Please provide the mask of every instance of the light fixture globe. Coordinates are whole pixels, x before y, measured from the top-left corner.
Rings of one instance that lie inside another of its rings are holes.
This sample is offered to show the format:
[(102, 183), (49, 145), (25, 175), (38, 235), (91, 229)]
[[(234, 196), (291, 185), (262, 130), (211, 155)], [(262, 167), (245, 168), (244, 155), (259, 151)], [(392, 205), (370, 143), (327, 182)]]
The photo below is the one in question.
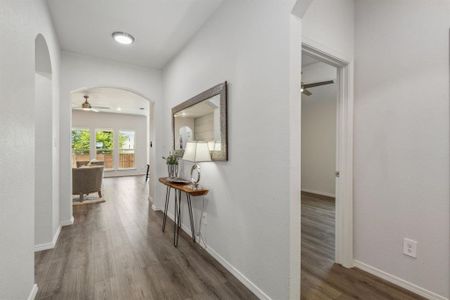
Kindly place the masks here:
[(113, 32), (112, 35), (113, 39), (118, 43), (124, 45), (131, 45), (133, 42), (134, 44), (135, 39), (132, 35), (125, 32), (121, 32), (117, 31), (115, 32)]

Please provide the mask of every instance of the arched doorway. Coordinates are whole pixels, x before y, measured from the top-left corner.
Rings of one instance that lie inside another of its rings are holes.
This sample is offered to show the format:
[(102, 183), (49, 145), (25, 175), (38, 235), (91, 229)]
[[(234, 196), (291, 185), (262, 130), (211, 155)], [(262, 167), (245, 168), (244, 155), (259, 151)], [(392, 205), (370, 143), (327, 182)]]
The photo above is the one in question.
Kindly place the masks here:
[(52, 117), (53, 113), (52, 96), (52, 69), (49, 51), (47, 44), (43, 35), (39, 34), (35, 39), (35, 154), (35, 166), (34, 170), (35, 174), (35, 250), (42, 250), (52, 248), (53, 235), (57, 227), (55, 215), (57, 205), (53, 195), (53, 132)]
[[(71, 126), (72, 144), (71, 163), (72, 167), (76, 167), (76, 161), (90, 160), (94, 159), (104, 161), (105, 166), (104, 177), (127, 176), (142, 175), (146, 173), (147, 164), (150, 164), (149, 198), (151, 199), (154, 191), (154, 159), (155, 153), (151, 142), (154, 137), (153, 111), (154, 109), (151, 101), (140, 93), (121, 87), (100, 86), (79, 89), (71, 91)], [(125, 135), (129, 140), (131, 135), (135, 149), (131, 152), (120, 144)], [(101, 139), (97, 140), (97, 134), (109, 132), (111, 143), (105, 143)], [(78, 142), (74, 145), (74, 138), (80, 135), (84, 135), (84, 143)], [(87, 99), (91, 107), (87, 109), (81, 106)], [(110, 149), (104, 149), (106, 144), (110, 145)], [(131, 156), (133, 163), (129, 165)]]

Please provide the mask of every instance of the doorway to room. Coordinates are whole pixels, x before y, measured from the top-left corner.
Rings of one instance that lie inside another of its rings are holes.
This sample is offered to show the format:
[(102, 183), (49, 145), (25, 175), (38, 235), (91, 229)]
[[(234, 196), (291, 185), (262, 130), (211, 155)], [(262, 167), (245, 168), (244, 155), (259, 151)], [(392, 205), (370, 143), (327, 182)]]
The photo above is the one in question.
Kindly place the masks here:
[(302, 105), (301, 121), (301, 183), (301, 210), (301, 280), (302, 298), (306, 299), (314, 294), (320, 293), (322, 285), (328, 285), (329, 281), (338, 280), (344, 269), (353, 267), (353, 243), (352, 172), (353, 100), (351, 92), (352, 82), (350, 78), (351, 68), (348, 63), (328, 54), (317, 48), (303, 44), (302, 51), (301, 101)]
[[(302, 285), (302, 297), (315, 292), (314, 278), (327, 275), (335, 262), (335, 243), (336, 239), (335, 232), (336, 197), (337, 155), (336, 149), (337, 135), (337, 115), (338, 97), (337, 68), (321, 61), (305, 53), (302, 53), (301, 114), (301, 226)], [(322, 267), (319, 275), (317, 266), (318, 262)]]

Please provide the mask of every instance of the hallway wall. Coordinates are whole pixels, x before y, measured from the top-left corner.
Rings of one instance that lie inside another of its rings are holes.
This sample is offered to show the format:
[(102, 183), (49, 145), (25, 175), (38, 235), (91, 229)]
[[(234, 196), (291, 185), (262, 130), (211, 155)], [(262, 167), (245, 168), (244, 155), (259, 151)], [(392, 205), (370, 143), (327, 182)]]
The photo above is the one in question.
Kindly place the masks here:
[[(449, 227), (449, 74), (449, 52), (450, 2), (446, 0), (384, 0), (380, 1), (360, 0), (356, 2), (355, 119), (355, 258), (361, 262), (382, 270), (441, 296), (449, 297)], [(418, 241), (417, 259), (402, 255), (402, 242), (405, 237)]]
[(302, 41), (312, 46), (316, 46), (320, 49), (326, 49), (326, 52), (349, 62), (353, 61), (354, 49), (354, 0), (312, 0), (312, 2), (308, 0), (299, 0), (296, 2), (311, 2), (308, 7), (306, 12), (302, 20)]
[[(164, 69), (164, 88), (165, 98), (164, 123), (165, 151), (169, 151), (171, 143), (171, 129), (170, 108), (223, 81), (228, 81), (229, 162), (201, 163), (202, 173), (201, 183), (211, 189), (205, 200), (207, 222), (202, 231), (211, 253), (230, 268), (262, 299), (287, 299), (289, 294), (288, 279), (289, 267), (289, 117), (289, 20), (291, 5), (286, 1), (271, 0), (263, 1), (248, 1), (233, 0), (225, 1), (180, 54)], [(202, 198), (193, 199), (197, 224), (202, 205)], [(184, 169), (189, 172), (190, 166), (186, 162)], [(159, 208), (163, 207), (159, 201)]]
[[(302, 40), (325, 50), (352, 63), (355, 52), (354, 187), (354, 254), (357, 265), (379, 275), (388, 274), (389, 279), (397, 278), (397, 283), (404, 283), (421, 291), (430, 291), (449, 297), (449, 280), (449, 171), (448, 167), (449, 139), (448, 95), (449, 1), (403, 0), (388, 1), (352, 0), (313, 0), (302, 20), (303, 27)], [(402, 254), (402, 240), (405, 236), (418, 240), (418, 258), (414, 260)], [(357, 29), (353, 35), (352, 21)]]
[(53, 164), (52, 159), (53, 152), (52, 121), (51, 97), (52, 83), (51, 74), (36, 73), (35, 76), (35, 135), (35, 226), (35, 238), (34, 242), (35, 246), (39, 247), (52, 241), (60, 222), (54, 223), (53, 214), (56, 214), (56, 219), (59, 221), (58, 212), (54, 207), (59, 200), (52, 194), (53, 184), (53, 172), (52, 168)]
[[(0, 127), (3, 131), (0, 142), (4, 154), (0, 159), (0, 235), (1, 239), (0, 248), (0, 299), (26, 299), (36, 291), (34, 284), (34, 234), (35, 194), (34, 190), (35, 144), (34, 132), (35, 126), (35, 39), (39, 32), (44, 36), (48, 45), (52, 65), (53, 77), (52, 95), (53, 115), (52, 125), (54, 133), (58, 131), (58, 114), (59, 62), (59, 48), (45, 1), (41, 0), (29, 1), (2, 0), (0, 12), (0, 39), (4, 42), (0, 48), (0, 88), (2, 95), (2, 108), (0, 112)], [(53, 195), (58, 194), (58, 136), (54, 135), (53, 139), (55, 151), (52, 158), (55, 172)]]

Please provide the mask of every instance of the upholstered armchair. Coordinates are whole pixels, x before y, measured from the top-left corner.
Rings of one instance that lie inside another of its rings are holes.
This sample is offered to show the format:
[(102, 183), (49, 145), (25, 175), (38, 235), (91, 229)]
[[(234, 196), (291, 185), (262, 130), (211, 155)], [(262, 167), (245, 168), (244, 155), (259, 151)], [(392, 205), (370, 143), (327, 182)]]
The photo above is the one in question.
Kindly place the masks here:
[(96, 160), (92, 160), (90, 161), (76, 161), (76, 167), (79, 168), (83, 166), (92, 166), (96, 165), (100, 166), (104, 166), (104, 161)]
[(97, 192), (100, 198), (102, 197), (101, 189), (102, 185), (103, 172), (104, 166), (89, 166), (87, 167), (73, 168), (72, 172), (73, 190), (72, 195), (80, 195), (80, 201), (83, 201), (85, 195), (92, 193)]

